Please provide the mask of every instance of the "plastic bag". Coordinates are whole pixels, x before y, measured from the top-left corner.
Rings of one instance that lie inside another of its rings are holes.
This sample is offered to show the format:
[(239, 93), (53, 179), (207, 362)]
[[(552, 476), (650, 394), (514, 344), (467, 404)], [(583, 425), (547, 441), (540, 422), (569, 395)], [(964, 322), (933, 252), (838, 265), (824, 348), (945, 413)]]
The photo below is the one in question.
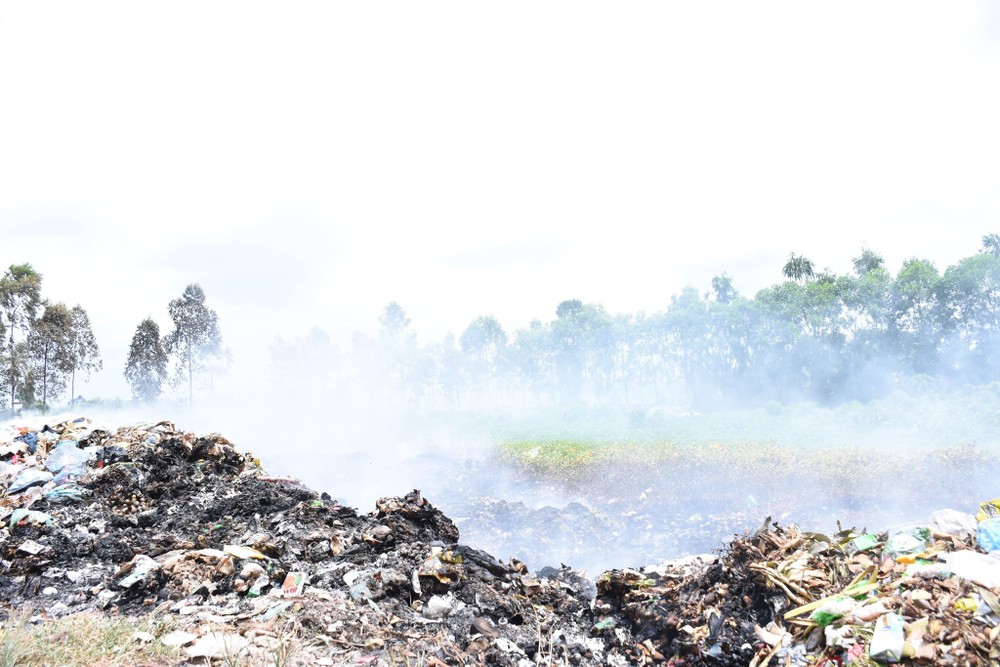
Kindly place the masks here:
[(926, 543), (929, 536), (929, 530), (925, 527), (911, 527), (899, 531), (891, 535), (888, 540), (885, 548), (884, 553), (892, 556), (917, 554), (923, 552), (926, 547)]
[(43, 470), (32, 468), (23, 470), (15, 477), (8, 489), (8, 493), (16, 493), (37, 484), (44, 484), (51, 480), (54, 476), (50, 472)]
[(810, 619), (814, 621), (821, 627), (825, 627), (853, 611), (859, 606), (859, 602), (849, 597), (838, 597), (827, 602), (811, 613)]
[(68, 465), (62, 468), (54, 478), (54, 482), (58, 485), (65, 484), (82, 478), (86, 473), (86, 469), (85, 464), (76, 464), (74, 465)]
[(990, 552), (1000, 550), (1000, 518), (985, 519), (979, 524), (977, 532), (977, 542), (985, 551)]
[(82, 464), (86, 462), (89, 458), (89, 454), (83, 450), (78, 448), (76, 441), (64, 441), (59, 444), (48, 456), (45, 462), (45, 467), (53, 473), (57, 473), (67, 466)]
[(74, 484), (63, 484), (54, 488), (44, 496), (48, 501), (56, 503), (67, 502), (73, 502), (81, 500), (87, 493), (84, 489)]
[(977, 523), (975, 516), (966, 513), (951, 509), (942, 509), (932, 513), (928, 522), (928, 527), (939, 532), (960, 538), (964, 538), (969, 535), (975, 534)]
[(14, 442), (22, 441), (26, 443), (29, 454), (35, 454), (37, 450), (38, 436), (37, 432), (28, 432), (14, 438)]
[(1000, 588), (1000, 558), (968, 550), (945, 553), (945, 559), (949, 567), (955, 575), (977, 583), (988, 588)]

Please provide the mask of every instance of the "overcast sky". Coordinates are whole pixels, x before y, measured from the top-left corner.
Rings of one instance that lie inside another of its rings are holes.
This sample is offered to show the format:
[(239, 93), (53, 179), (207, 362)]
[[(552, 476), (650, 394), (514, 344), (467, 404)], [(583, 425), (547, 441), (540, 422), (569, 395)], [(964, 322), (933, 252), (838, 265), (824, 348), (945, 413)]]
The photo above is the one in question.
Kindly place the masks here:
[(571, 297), (604, 304), (611, 312), (659, 311), (687, 283), (706, 290), (713, 275), (727, 271), (746, 295), (780, 279), (780, 268), (792, 250), (841, 273), (864, 244), (883, 253), (893, 272), (907, 256), (930, 257), (941, 268), (978, 250), (982, 234), (1000, 231), (1000, 8), (988, 3), (505, 2), (497, 3), (0, 2), (0, 265), (29, 261), (44, 275), (44, 296), (89, 310), (107, 367), (80, 394), (128, 397), (121, 374), (135, 326), (150, 315), (168, 332), (167, 303), (193, 281), (202, 284), (238, 361), (267, 361), (267, 345), (276, 335), (299, 336), (319, 325), (346, 348), (353, 330), (374, 331), (381, 308), (394, 299), (406, 309), (423, 341), (461, 330), (478, 315), (494, 314), (510, 332), (534, 319), (552, 319), (557, 302)]

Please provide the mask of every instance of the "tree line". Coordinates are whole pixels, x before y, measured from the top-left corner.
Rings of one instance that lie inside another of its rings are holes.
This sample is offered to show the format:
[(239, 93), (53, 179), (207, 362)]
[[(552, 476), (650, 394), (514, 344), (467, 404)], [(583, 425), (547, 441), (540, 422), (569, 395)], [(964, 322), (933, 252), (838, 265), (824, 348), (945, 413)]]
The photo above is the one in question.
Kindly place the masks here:
[[(194, 376), (206, 372), (210, 376), (225, 369), (230, 362), (229, 351), (224, 348), (216, 311), (207, 305), (205, 291), (196, 283), (187, 286), (180, 297), (169, 302), (168, 311), (174, 329), (161, 338), (159, 325), (150, 317), (145, 318), (137, 327), (131, 342), (124, 375), (131, 388), (134, 400), (151, 401), (160, 397), (166, 384), (187, 384), (189, 403), (194, 401)], [(174, 374), (168, 373), (171, 357), (174, 361)]]
[(893, 275), (879, 252), (863, 247), (846, 275), (818, 269), (808, 258), (793, 253), (780, 269), (783, 280), (745, 298), (727, 273), (716, 275), (705, 293), (688, 286), (656, 313), (611, 314), (600, 304), (570, 299), (558, 304), (550, 321), (537, 320), (508, 334), (496, 318), (485, 314), (472, 321), (458, 337), (450, 334), (439, 341), (419, 345), (404, 309), (394, 301), (383, 310), (377, 335), (355, 333), (349, 354), (343, 356), (321, 329), (299, 339), (276, 338), (271, 349), (273, 378), (280, 391), (345, 397), (359, 395), (420, 407), (473, 407), (575, 403), (610, 404), (682, 403), (701, 410), (807, 399), (825, 403), (878, 398), (900, 387), (981, 384), (1000, 380), (1000, 235), (985, 235), (981, 250), (940, 272), (930, 260), (910, 258)]
[[(657, 313), (611, 314), (600, 304), (571, 299), (558, 304), (550, 321), (535, 320), (509, 334), (493, 315), (477, 316), (461, 333), (420, 345), (406, 311), (395, 301), (384, 307), (376, 334), (354, 333), (349, 353), (341, 354), (326, 332), (316, 329), (303, 338), (276, 338), (271, 347), (271, 381), (276, 393), (292, 397), (316, 396), (333, 401), (360, 399), (395, 403), (420, 408), (469, 408), (514, 405), (674, 403), (701, 410), (807, 399), (825, 403), (878, 398), (900, 387), (982, 384), (1000, 380), (1000, 235), (988, 234), (978, 252), (941, 271), (928, 259), (908, 258), (893, 275), (879, 252), (863, 247), (845, 275), (817, 269), (809, 258), (792, 253), (780, 271), (784, 279), (747, 297), (740, 294), (731, 275), (716, 275), (706, 292), (687, 286)], [(86, 310), (41, 298), (42, 276), (28, 264), (10, 266), (0, 279), (0, 408), (48, 406), (68, 390), (73, 397), (76, 376), (103, 368)], [(217, 317), (199, 284), (191, 284), (167, 306), (173, 329), (165, 336), (151, 316), (138, 323), (123, 372), (136, 400), (156, 400), (167, 384), (186, 385), (189, 400), (193, 400), (195, 376), (211, 378), (230, 364), (229, 352), (223, 345)]]
[(103, 364), (86, 309), (79, 305), (69, 307), (63, 302), (54, 303), (42, 297), (42, 276), (28, 263), (9, 266), (0, 279), (0, 411), (13, 411), (20, 407), (44, 410), (69, 389), (71, 400), (75, 393), (75, 383), (77, 372), (87, 376), (92, 372), (101, 369)]
[[(0, 279), (0, 412), (15, 413), (21, 409), (46, 410), (69, 391), (70, 403), (75, 402), (75, 383), (78, 373), (85, 378), (104, 366), (87, 311), (80, 304), (70, 307), (61, 302), (53, 302), (42, 296), (42, 276), (30, 263), (10, 265)], [(138, 325), (130, 347), (124, 373), (136, 400), (152, 400), (159, 397), (167, 384), (187, 384), (189, 400), (193, 400), (195, 374), (221, 372), (230, 362), (229, 351), (223, 347), (216, 312), (207, 306), (205, 293), (198, 284), (187, 287), (179, 298), (171, 301), (167, 307), (174, 329), (161, 339), (158, 324), (149, 316)], [(173, 373), (168, 372), (173, 359)]]

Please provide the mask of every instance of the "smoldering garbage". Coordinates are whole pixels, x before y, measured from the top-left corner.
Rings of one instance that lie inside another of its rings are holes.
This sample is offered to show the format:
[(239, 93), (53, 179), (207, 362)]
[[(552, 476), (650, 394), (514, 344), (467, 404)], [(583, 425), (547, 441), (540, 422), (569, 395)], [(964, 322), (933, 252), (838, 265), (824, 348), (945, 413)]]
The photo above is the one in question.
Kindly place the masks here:
[(251, 653), (275, 642), (275, 623), (294, 625), (303, 645), (288, 664), (349, 665), (751, 665), (868, 665), (873, 664), (1000, 665), (1000, 553), (982, 548), (993, 543), (998, 501), (984, 503), (979, 516), (951, 510), (930, 516), (926, 523), (875, 533), (845, 528), (829, 536), (767, 521), (712, 554), (605, 572), (594, 580), (567, 566), (534, 571), (517, 559), (502, 560), (461, 540), (457, 526), (418, 491), (378, 500), (373, 511), (362, 514), (290, 478), (270, 476), (252, 454), (239, 452), (223, 435), (183, 433), (168, 421), (105, 430), (82, 418), (42, 429), (0, 434), (0, 617), (9, 618), (14, 608), (32, 607), (36, 623), (85, 612), (173, 619), (171, 632), (142, 639), (178, 648), (176, 664), (222, 664), (234, 646)]

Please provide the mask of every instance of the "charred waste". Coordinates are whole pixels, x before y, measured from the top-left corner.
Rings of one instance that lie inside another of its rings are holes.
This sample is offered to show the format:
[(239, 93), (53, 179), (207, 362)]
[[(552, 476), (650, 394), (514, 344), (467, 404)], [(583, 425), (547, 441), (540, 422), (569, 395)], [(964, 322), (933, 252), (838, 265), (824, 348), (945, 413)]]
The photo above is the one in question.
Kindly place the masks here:
[(290, 664), (557, 665), (831, 665), (902, 661), (916, 664), (997, 665), (1000, 658), (1000, 561), (982, 538), (997, 505), (984, 504), (981, 519), (955, 511), (938, 512), (923, 525), (879, 534), (845, 529), (829, 536), (768, 522), (713, 553), (606, 571), (593, 578), (569, 565), (543, 566), (513, 558), (503, 560), (463, 539), (455, 523), (418, 490), (377, 500), (374, 510), (363, 514), (289, 477), (269, 475), (258, 460), (218, 434), (196, 435), (167, 422), (106, 429), (82, 418), (34, 430), (22, 429), (0, 445), (0, 522), (0, 599), (5, 620), (18, 608), (34, 609), (33, 622), (43, 623), (82, 612), (173, 619), (175, 630), (155, 640), (178, 648), (175, 664), (222, 664), (233, 646), (249, 655), (267, 645), (276, 623), (293, 623), (303, 647)]

